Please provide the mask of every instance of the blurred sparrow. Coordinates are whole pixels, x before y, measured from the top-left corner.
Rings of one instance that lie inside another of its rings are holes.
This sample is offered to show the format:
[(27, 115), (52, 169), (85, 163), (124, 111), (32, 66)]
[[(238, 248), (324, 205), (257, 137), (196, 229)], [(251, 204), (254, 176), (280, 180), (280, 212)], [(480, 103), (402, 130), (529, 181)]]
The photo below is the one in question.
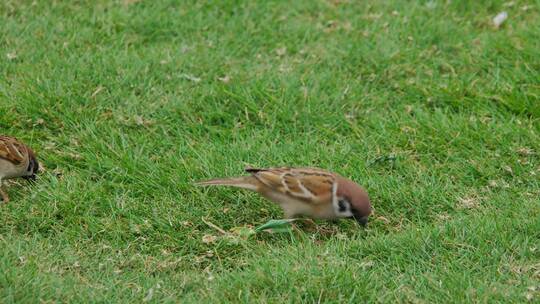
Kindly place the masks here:
[(250, 176), (207, 180), (195, 184), (202, 186), (229, 186), (247, 189), (257, 192), (268, 199), (278, 204), (283, 210), (286, 217), (291, 218), (301, 215), (316, 219), (327, 219), (350, 218), (359, 222), (362, 226), (366, 226), (371, 210), (371, 204), (367, 193), (356, 183), (337, 174), (314, 168), (277, 168), (259, 169), (247, 168), (246, 172), (250, 173)]
[(35, 180), (35, 175), (39, 169), (39, 165), (32, 150), (28, 147), (20, 142), (16, 138), (0, 135), (0, 195), (4, 202), (9, 202), (9, 197), (2, 189), (2, 180), (18, 177), (22, 177), (29, 180)]

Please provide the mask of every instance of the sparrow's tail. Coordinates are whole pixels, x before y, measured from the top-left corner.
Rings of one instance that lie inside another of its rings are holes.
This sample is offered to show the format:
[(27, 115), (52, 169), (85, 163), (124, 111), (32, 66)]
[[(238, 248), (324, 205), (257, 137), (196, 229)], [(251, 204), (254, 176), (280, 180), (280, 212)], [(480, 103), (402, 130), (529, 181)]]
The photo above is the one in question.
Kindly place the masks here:
[(255, 179), (251, 176), (246, 176), (244, 177), (229, 178), (217, 179), (213, 179), (205, 181), (196, 182), (195, 185), (200, 186), (228, 186), (246, 189), (253, 190), (257, 190), (257, 183)]

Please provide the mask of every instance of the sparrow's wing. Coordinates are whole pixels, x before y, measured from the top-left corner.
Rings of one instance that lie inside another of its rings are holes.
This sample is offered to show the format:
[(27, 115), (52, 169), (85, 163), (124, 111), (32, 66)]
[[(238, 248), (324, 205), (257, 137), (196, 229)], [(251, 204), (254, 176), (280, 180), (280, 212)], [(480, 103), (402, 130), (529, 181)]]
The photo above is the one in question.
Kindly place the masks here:
[(296, 198), (305, 200), (306, 202), (319, 203), (328, 202), (332, 197), (332, 191), (336, 176), (331, 173), (319, 169), (305, 168), (280, 168), (252, 169), (250, 168), (245, 170), (250, 173), (262, 183), (271, 188), (286, 195), (290, 195)]
[(25, 159), (25, 155), (26, 149), (24, 145), (19, 142), (15, 139), (10, 137), (0, 135), (0, 158), (7, 160), (11, 162), (16, 165), (21, 164)]

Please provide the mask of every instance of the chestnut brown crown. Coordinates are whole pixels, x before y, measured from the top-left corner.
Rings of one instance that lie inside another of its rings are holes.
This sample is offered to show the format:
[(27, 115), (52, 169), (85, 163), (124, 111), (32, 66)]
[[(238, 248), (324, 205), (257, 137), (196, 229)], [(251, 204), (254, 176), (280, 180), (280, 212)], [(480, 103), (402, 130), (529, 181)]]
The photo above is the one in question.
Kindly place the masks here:
[(369, 197), (367, 193), (364, 189), (354, 182), (350, 180), (340, 176), (337, 177), (338, 186), (336, 194), (338, 200), (342, 200), (350, 206), (350, 213), (353, 215), (349, 217), (354, 219), (360, 223), (363, 227), (367, 224), (368, 218), (372, 211), (371, 203)]

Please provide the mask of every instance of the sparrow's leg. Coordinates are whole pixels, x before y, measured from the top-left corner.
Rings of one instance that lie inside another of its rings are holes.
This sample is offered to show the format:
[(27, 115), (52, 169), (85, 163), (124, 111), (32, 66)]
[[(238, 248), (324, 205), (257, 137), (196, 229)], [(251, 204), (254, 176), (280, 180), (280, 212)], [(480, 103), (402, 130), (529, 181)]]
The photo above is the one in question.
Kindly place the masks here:
[(316, 227), (316, 224), (314, 220), (310, 218), (305, 218), (305, 223), (310, 227), (314, 227), (312, 228)]
[[(308, 228), (307, 229), (308, 231), (312, 231), (316, 230), (316, 223), (310, 218), (300, 216), (301, 222), (300, 227)], [(288, 219), (292, 219), (299, 218), (299, 215), (295, 213), (285, 211), (285, 218)], [(298, 222), (294, 222), (296, 223), (292, 223), (293, 229), (300, 230), (302, 230), (298, 228)]]
[(303, 218), (303, 219), (302, 223), (305, 229), (312, 232), (317, 230), (317, 226), (314, 220), (310, 218)]
[(282, 208), (285, 220), (286, 219), (293, 219), (296, 217), (296, 213), (294, 209), (292, 208), (291, 208), (290, 204), (280, 204), (281, 209)]
[(9, 196), (4, 191), (2, 188), (2, 181), (0, 178), (0, 196), (2, 197), (2, 201), (5, 203), (8, 203), (9, 201)]
[[(284, 218), (287, 219), (294, 219), (298, 216), (292, 210), (283, 206), (282, 206), (284, 213)], [(298, 227), (297, 223), (293, 222), (291, 224), (292, 230), (299, 232), (300, 230)]]

